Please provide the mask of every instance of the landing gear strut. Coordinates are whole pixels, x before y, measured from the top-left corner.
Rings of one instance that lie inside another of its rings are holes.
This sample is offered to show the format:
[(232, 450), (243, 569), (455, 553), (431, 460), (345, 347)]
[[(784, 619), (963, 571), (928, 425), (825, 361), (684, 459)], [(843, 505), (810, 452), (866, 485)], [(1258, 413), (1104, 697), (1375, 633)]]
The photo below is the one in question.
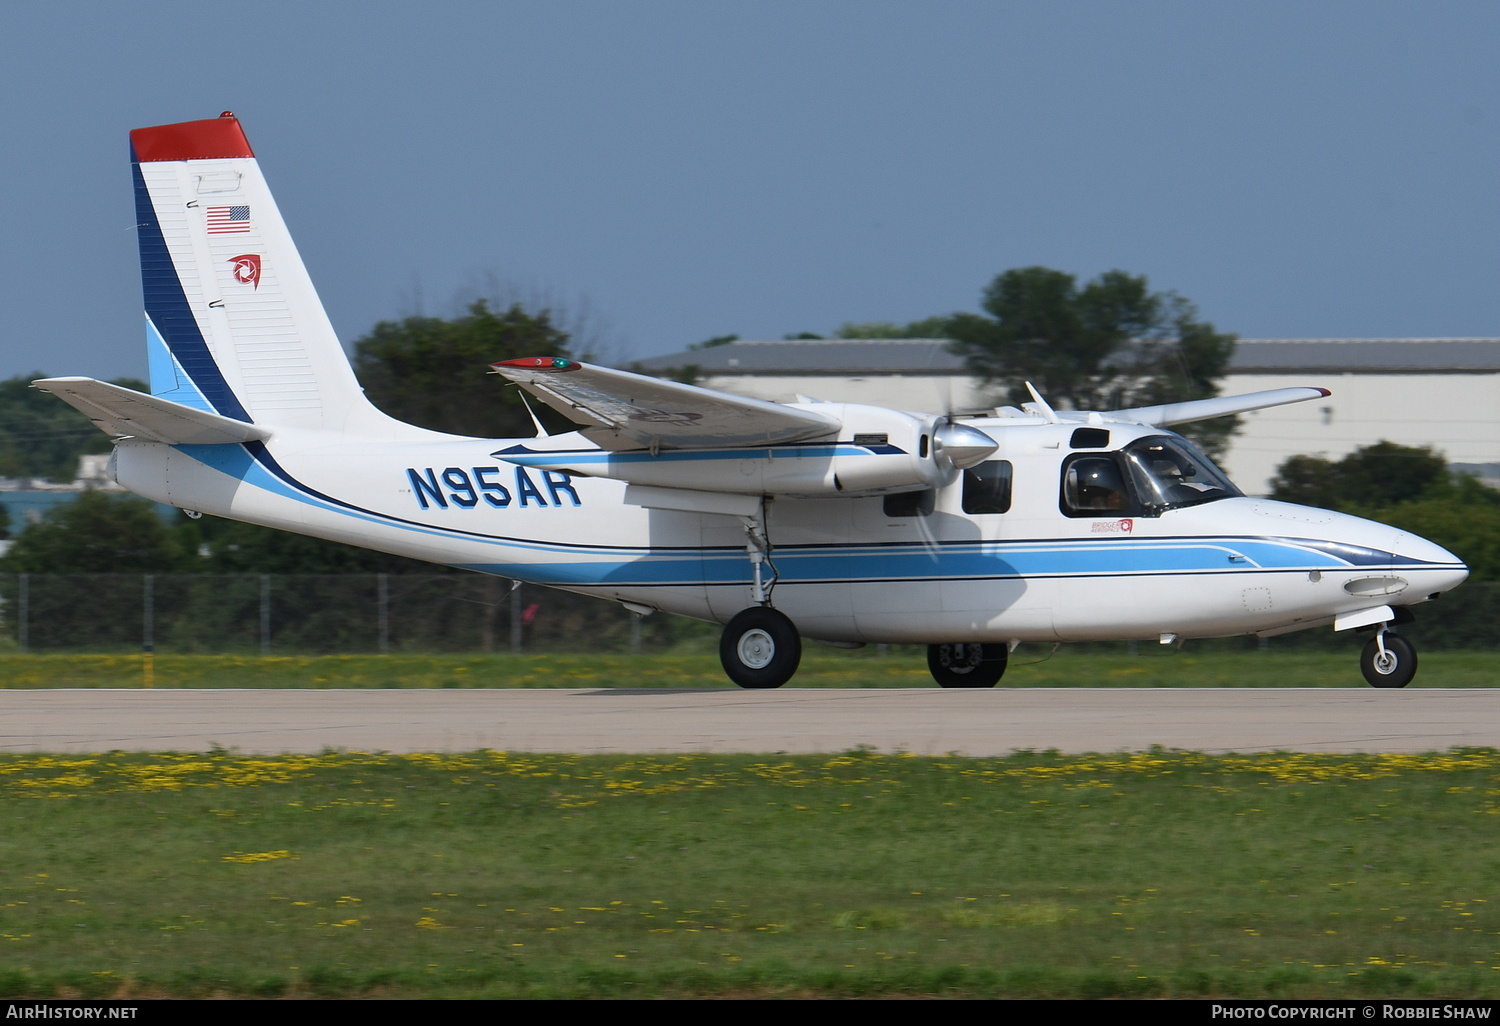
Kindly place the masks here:
[[(749, 689), (772, 689), (781, 687), (794, 675), (800, 662), (801, 650), (800, 634), (790, 619), (769, 605), (778, 574), (770, 557), (771, 545), (765, 529), (766, 517), (765, 500), (761, 499), (759, 510), (741, 520), (746, 533), (746, 551), (752, 565), (751, 599), (756, 605), (743, 609), (730, 620), (721, 635), (720, 656), (724, 671), (734, 683)], [(764, 573), (770, 571), (769, 581)]]
[(1003, 675), (1007, 666), (1009, 650), (1005, 644), (950, 644), (928, 646), (928, 664), (930, 672), (938, 684), (945, 688), (993, 688)]
[(1417, 657), (1414, 647), (1406, 640), (1388, 631), (1382, 624), (1375, 635), (1365, 646), (1361, 656), (1361, 669), (1367, 682), (1376, 688), (1403, 688), (1413, 679), (1417, 669)]

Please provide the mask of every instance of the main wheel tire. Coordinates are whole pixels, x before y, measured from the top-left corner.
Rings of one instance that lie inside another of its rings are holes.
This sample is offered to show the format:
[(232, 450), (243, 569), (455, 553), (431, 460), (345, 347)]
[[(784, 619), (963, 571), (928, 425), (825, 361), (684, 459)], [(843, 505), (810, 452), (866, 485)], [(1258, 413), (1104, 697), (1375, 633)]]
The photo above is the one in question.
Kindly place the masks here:
[(1004, 644), (948, 644), (928, 646), (928, 667), (935, 681), (944, 688), (993, 688), (1006, 671), (1009, 651)]
[(1371, 639), (1364, 648), (1361, 657), (1361, 670), (1369, 684), (1378, 688), (1403, 688), (1414, 678), (1417, 668), (1417, 657), (1413, 646), (1404, 639), (1387, 631), (1383, 637), (1385, 651), (1382, 655), (1379, 639)]
[(773, 689), (782, 686), (794, 675), (800, 662), (801, 642), (797, 629), (785, 615), (769, 607), (750, 607), (736, 614), (726, 626), (721, 637), (720, 648), (721, 662), (726, 673), (733, 682), (747, 689)]

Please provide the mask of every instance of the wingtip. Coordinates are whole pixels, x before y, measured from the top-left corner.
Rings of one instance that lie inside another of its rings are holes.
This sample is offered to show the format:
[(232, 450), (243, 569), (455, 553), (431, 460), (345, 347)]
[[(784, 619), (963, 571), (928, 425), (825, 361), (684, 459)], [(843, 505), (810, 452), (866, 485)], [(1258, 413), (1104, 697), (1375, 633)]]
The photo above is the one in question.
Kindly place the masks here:
[(530, 357), (490, 363), (491, 368), (499, 371), (503, 368), (512, 368), (524, 370), (552, 372), (558, 372), (578, 370), (581, 365), (575, 361), (561, 357)]

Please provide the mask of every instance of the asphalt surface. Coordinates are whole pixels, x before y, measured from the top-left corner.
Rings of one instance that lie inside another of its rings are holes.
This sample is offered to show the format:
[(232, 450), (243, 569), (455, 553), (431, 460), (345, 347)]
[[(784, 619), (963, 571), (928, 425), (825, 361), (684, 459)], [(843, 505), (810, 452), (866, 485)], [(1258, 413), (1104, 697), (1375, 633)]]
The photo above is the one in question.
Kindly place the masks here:
[(0, 751), (205, 751), (216, 746), (248, 754), (303, 753), (334, 749), (400, 752), (448, 752), (481, 749), (548, 752), (834, 752), (866, 745), (879, 751), (990, 756), (1022, 749), (1113, 752), (1149, 749), (1152, 745), (1197, 751), (1424, 752), (1463, 746), (1500, 747), (1500, 689), (1188, 689), (788, 690), (707, 690), (48, 690), (0, 691)]

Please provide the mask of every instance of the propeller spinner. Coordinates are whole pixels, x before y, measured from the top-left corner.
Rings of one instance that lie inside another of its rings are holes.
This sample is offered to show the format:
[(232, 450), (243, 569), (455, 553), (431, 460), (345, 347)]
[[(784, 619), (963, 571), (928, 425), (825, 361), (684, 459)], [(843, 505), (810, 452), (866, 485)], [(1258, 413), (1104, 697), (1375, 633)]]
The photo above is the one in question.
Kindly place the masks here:
[(999, 448), (998, 443), (987, 434), (973, 427), (948, 421), (934, 431), (934, 460), (947, 462), (956, 469), (966, 469), (982, 462)]

